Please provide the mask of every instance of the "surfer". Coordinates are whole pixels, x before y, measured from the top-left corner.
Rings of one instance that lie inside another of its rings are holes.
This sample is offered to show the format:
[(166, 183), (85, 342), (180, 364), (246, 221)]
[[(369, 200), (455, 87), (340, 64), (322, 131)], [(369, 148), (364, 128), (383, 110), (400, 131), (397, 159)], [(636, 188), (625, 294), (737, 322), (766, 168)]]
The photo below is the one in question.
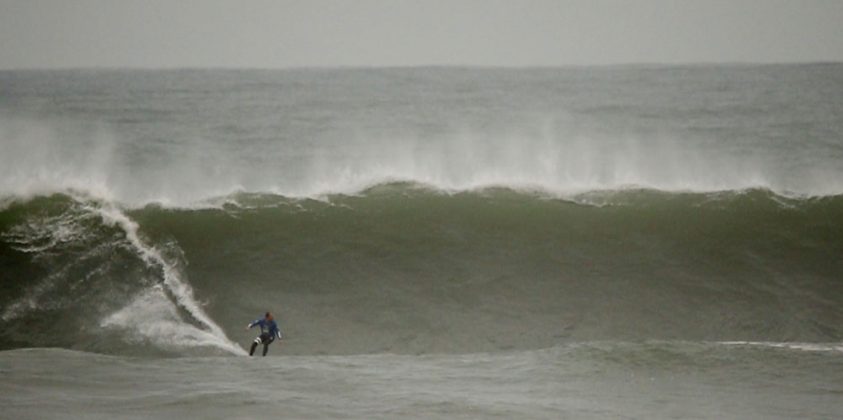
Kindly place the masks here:
[(257, 337), (255, 339), (250, 348), (250, 356), (252, 356), (258, 344), (263, 344), (263, 356), (266, 356), (269, 344), (273, 342), (276, 338), (281, 339), (282, 337), (281, 333), (275, 321), (273, 316), (270, 312), (266, 312), (264, 319), (259, 318), (249, 324), (246, 328), (248, 330), (256, 326), (260, 326), (261, 330), (261, 334)]

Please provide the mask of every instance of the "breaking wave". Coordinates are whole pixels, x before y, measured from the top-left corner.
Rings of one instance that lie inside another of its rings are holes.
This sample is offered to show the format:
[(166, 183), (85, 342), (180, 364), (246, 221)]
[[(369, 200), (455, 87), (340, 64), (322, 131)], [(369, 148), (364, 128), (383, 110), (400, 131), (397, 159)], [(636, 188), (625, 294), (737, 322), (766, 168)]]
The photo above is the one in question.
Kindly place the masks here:
[(680, 340), (721, 341), (733, 345), (811, 346), (812, 342), (834, 347), (843, 331), (839, 272), (843, 272), (843, 196), (792, 198), (761, 190), (696, 193), (632, 189), (586, 192), (561, 199), (547, 192), (492, 188), (450, 192), (414, 183), (385, 183), (351, 195), (326, 195), (317, 200), (258, 193), (241, 193), (210, 200), (197, 209), (169, 208), (154, 204), (132, 209), (76, 192), (9, 201), (0, 216), (3, 299), (0, 303), (1, 347), (55, 346), (112, 353), (243, 353), (236, 341), (249, 340), (235, 332), (262, 310), (278, 310), (288, 341), (285, 352), (301, 354), (470, 352), (553, 347), (562, 343), (601, 340)]

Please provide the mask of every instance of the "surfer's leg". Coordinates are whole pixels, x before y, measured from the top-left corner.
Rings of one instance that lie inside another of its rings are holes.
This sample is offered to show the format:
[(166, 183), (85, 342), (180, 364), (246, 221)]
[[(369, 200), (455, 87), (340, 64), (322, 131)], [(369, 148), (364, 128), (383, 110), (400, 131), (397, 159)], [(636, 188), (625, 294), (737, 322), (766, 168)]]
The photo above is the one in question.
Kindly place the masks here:
[(261, 343), (261, 338), (259, 337), (257, 337), (253, 342), (250, 349), (250, 356), (252, 356), (257, 346), (257, 345)]
[(267, 352), (269, 343), (273, 342), (272, 337), (269, 333), (263, 333), (258, 337), (256, 338), (252, 348), (252, 352), (253, 352), (256, 345), (259, 344), (263, 344), (264, 346), (263, 355), (265, 356)]

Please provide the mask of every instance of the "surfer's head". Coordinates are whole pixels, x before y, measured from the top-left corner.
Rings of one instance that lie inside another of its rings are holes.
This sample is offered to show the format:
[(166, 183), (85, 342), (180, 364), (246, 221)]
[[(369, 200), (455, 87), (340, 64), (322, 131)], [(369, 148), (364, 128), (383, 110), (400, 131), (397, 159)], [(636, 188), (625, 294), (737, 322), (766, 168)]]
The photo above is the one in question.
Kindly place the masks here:
[(270, 320), (272, 320), (273, 319), (273, 315), (271, 314), (272, 313), (267, 311), (265, 315), (265, 319)]

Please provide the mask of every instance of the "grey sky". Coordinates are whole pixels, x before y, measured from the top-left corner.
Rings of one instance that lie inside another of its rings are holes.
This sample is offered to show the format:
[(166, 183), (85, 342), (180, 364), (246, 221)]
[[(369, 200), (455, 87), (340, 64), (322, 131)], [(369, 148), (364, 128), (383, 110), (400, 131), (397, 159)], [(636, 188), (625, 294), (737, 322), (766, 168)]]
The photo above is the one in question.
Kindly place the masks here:
[(437, 1), (363, 0), (352, 1), (90, 0), (0, 0), (0, 68), (65, 67), (255, 67), (441, 65), (447, 64), (512, 66), (633, 63), (843, 61), (843, 0), (645, 0), (497, 1), (493, 0)]

